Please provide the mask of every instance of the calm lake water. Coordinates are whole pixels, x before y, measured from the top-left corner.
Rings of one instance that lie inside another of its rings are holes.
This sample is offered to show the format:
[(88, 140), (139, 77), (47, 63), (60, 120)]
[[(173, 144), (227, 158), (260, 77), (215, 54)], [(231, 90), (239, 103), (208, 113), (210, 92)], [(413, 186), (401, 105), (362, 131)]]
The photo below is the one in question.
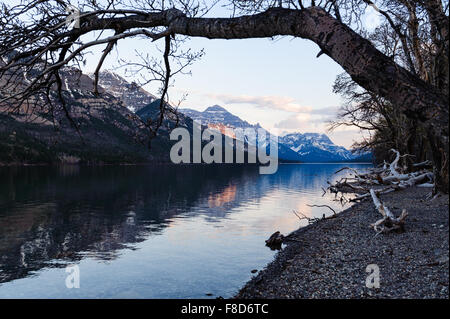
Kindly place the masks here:
[[(330, 215), (327, 208), (310, 208), (307, 204), (327, 204), (341, 211), (343, 207), (328, 194), (322, 197), (326, 182), (335, 171), (344, 166), (362, 169), (370, 166), (362, 164), (300, 164), (296, 165), (281, 165), (275, 175), (258, 175), (258, 167), (242, 166), (182, 166), (178, 165), (101, 167), (36, 167), (0, 168), (0, 298), (202, 298), (231, 297), (252, 277), (251, 270), (261, 269), (273, 259), (275, 252), (266, 247), (264, 241), (277, 229), (285, 235), (303, 225), (291, 210), (297, 210), (309, 216)], [(66, 288), (66, 265), (79, 265), (80, 275), (80, 289)]]

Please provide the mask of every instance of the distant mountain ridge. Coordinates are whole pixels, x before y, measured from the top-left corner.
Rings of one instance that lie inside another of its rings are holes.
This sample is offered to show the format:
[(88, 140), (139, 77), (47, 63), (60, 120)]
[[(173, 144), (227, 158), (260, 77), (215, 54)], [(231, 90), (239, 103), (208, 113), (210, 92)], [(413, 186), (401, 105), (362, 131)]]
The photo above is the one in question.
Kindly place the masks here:
[(223, 124), (229, 127), (234, 128), (260, 128), (260, 124), (253, 125), (233, 114), (229, 112), (224, 108), (218, 105), (207, 107), (203, 112), (191, 109), (180, 109), (179, 111), (197, 121), (207, 124)]
[[(334, 144), (327, 135), (318, 133), (291, 133), (278, 137), (280, 159), (285, 159), (290, 161), (311, 162), (369, 162), (373, 159), (370, 153), (354, 153), (344, 147)], [(205, 109), (204, 112), (190, 109), (180, 109), (179, 111), (203, 124), (213, 128), (221, 130), (227, 127), (232, 128), (250, 128), (257, 129), (262, 127), (258, 123), (253, 125), (231, 113), (221, 106), (215, 105)], [(246, 141), (255, 144), (257, 143), (250, 141)]]
[[(33, 113), (34, 122), (26, 122), (30, 115), (26, 109), (12, 115), (0, 104), (0, 163), (33, 163), (56, 162), (103, 163), (124, 163), (168, 161), (169, 150), (175, 142), (169, 139), (169, 131), (175, 127), (175, 120), (166, 119), (157, 136), (151, 143), (152, 147), (151, 153), (143, 142), (148, 136), (148, 129), (142, 126), (141, 120), (155, 119), (159, 113), (159, 99), (145, 90), (110, 71), (102, 71), (99, 75), (99, 95), (94, 95), (92, 74), (88, 75), (73, 67), (67, 67), (62, 70), (63, 92), (71, 116), (80, 127), (83, 139), (78, 138), (76, 133), (59, 106), (54, 112), (54, 122), (49, 114), (44, 112)], [(371, 161), (371, 153), (355, 154), (341, 146), (335, 145), (325, 134), (309, 133), (291, 133), (277, 138), (279, 161), (294, 162), (316, 162)], [(251, 124), (218, 105), (213, 105), (202, 112), (190, 109), (180, 109), (178, 125), (192, 129), (192, 120), (200, 121), (206, 127), (218, 130), (226, 136), (226, 128), (241, 128), (264, 129), (258, 124)], [(245, 139), (248, 144), (257, 145), (257, 141)], [(35, 72), (29, 72), (26, 76), (32, 79)]]
[[(124, 84), (121, 90), (114, 90), (110, 94), (111, 86), (107, 88), (99, 87), (99, 96), (93, 93), (93, 79), (74, 67), (65, 67), (60, 71), (63, 84), (63, 95), (72, 120), (77, 123), (81, 137), (68, 120), (60, 105), (57, 97), (55, 97), (55, 108), (53, 113), (54, 119), (48, 112), (23, 108), (14, 113), (8, 112), (8, 105), (0, 105), (0, 164), (18, 163), (85, 163), (89, 164), (102, 163), (130, 163), (165, 162), (169, 161), (169, 152), (171, 144), (167, 135), (162, 134), (153, 140), (151, 153), (144, 142), (149, 134), (142, 126), (134, 113), (127, 107), (127, 103), (131, 103), (132, 92), (139, 92), (133, 97), (142, 97), (147, 94), (133, 88), (132, 83)], [(105, 75), (115, 78), (110, 72), (102, 73), (101, 78), (105, 82)], [(37, 71), (27, 73), (28, 79), (32, 79)], [(116, 81), (122, 79), (117, 76)], [(0, 77), (0, 81), (6, 80)]]
[[(117, 74), (108, 70), (99, 72), (99, 85), (108, 93), (112, 95), (123, 102), (124, 106), (131, 110), (131, 111), (136, 112), (153, 102), (157, 99), (154, 95), (148, 92), (144, 89), (134, 82), (129, 82), (125, 79)], [(94, 79), (94, 74), (89, 72), (88, 76), (92, 79)]]
[[(201, 121), (202, 124), (219, 131), (226, 135), (226, 128), (234, 129), (239, 128), (244, 129), (249, 128), (257, 130), (258, 129), (263, 129), (259, 123), (253, 125), (248, 122), (229, 112), (224, 108), (218, 105), (214, 105), (207, 108), (202, 112), (190, 109), (180, 109), (179, 111), (184, 114), (197, 121)], [(297, 153), (294, 152), (290, 149), (282, 144), (278, 144), (278, 156), (281, 161), (292, 162), (301, 162), (301, 160)], [(257, 145), (257, 140), (249, 140), (246, 136), (244, 141), (252, 145)], [(265, 130), (267, 136), (269, 132)]]
[(339, 162), (346, 161), (371, 161), (371, 157), (369, 153), (354, 153), (342, 146), (339, 146), (333, 143), (327, 135), (319, 133), (289, 133), (279, 138), (280, 142), (288, 146), (302, 157), (305, 162), (331, 162), (335, 161)]

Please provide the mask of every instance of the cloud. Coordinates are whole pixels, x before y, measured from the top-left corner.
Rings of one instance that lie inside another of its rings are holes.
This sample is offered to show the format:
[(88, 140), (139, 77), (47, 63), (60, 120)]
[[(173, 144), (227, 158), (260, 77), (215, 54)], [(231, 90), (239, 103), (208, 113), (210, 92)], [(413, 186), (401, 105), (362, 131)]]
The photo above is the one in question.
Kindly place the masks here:
[(207, 94), (207, 96), (228, 105), (235, 104), (250, 104), (262, 108), (284, 111), (291, 113), (292, 115), (281, 121), (273, 125), (271, 129), (274, 130), (296, 132), (294, 131), (311, 132), (324, 132), (327, 130), (329, 122), (335, 119), (339, 108), (334, 106), (319, 108), (315, 108), (308, 106), (303, 106), (295, 102), (294, 98), (279, 96), (261, 96), (239, 95), (215, 94)]
[(353, 127), (340, 127), (332, 131), (327, 131), (327, 117), (318, 117), (314, 115), (302, 114), (301, 115), (293, 116), (281, 121), (273, 126), (275, 127), (271, 131), (275, 134), (282, 136), (288, 133), (324, 133), (328, 135), (334, 143), (345, 147), (349, 150), (355, 141), (361, 141), (362, 137), (362, 133), (360, 130)]
[(301, 113), (289, 117), (281, 121), (273, 126), (278, 129), (288, 130), (307, 131), (326, 130), (328, 123), (336, 118), (337, 110), (339, 110), (335, 107), (328, 107), (326, 108), (315, 109), (308, 112)]
[(275, 96), (259, 96), (241, 95), (213, 94), (207, 94), (208, 97), (220, 100), (221, 101), (226, 104), (251, 104), (261, 108), (266, 108), (285, 111), (289, 112), (300, 113), (307, 113), (311, 112), (314, 108), (307, 106), (302, 106), (297, 103), (296, 104), (294, 99), (289, 97)]
[(339, 109), (338, 107), (326, 107), (324, 108), (320, 108), (311, 110), (310, 114), (321, 115), (325, 115), (330, 117), (334, 117), (336, 116)]
[(278, 129), (289, 130), (296, 130), (303, 131), (305, 128), (310, 126), (310, 122), (309, 121), (312, 117), (308, 114), (301, 114), (299, 115), (290, 117), (274, 125), (274, 127)]
[(337, 145), (341, 145), (349, 149), (351, 148), (354, 142), (358, 142), (362, 141), (364, 136), (368, 137), (366, 133), (362, 132), (358, 129), (348, 127), (348, 128), (344, 129), (334, 130), (331, 132), (327, 132), (327, 134)]
[(250, 104), (260, 108), (265, 108), (284, 111), (294, 113), (302, 113), (314, 115), (321, 115), (334, 116), (337, 114), (338, 108), (336, 107), (314, 108), (310, 106), (303, 106), (295, 102), (294, 98), (282, 96), (261, 96), (239, 95), (217, 94), (205, 94), (207, 97), (218, 100), (225, 104)]

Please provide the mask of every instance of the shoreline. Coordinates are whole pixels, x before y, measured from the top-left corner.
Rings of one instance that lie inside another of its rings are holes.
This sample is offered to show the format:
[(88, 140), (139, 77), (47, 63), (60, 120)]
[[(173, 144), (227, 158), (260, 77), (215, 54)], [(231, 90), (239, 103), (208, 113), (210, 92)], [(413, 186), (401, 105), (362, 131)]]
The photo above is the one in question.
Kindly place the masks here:
[[(182, 163), (176, 164), (170, 161), (155, 161), (151, 162), (143, 162), (129, 163), (125, 162), (109, 163), (105, 162), (105, 163), (96, 162), (90, 163), (78, 163), (64, 162), (44, 163), (46, 162), (38, 163), (10, 162), (0, 162), (0, 168), (4, 167), (8, 168), (27, 167), (53, 167), (70, 166), (83, 167), (126, 166), (140, 166), (163, 165), (176, 165), (193, 166), (204, 165), (215, 166), (219, 165), (240, 166), (258, 166), (260, 163), (216, 163), (212, 164), (206, 163)], [(367, 165), (373, 165), (373, 163), (365, 162), (322, 162), (324, 163), (316, 162), (279, 162), (278, 165), (346, 165), (350, 164)]]
[[(330, 298), (335, 299), (358, 298), (449, 298), (449, 195), (443, 195), (432, 201), (426, 199), (429, 189), (413, 187), (381, 196), (381, 200), (398, 216), (404, 207), (409, 212), (403, 233), (376, 234), (369, 226), (381, 217), (369, 198), (341, 212), (335, 218), (322, 220), (298, 229), (290, 234), (290, 240), (275, 256), (274, 260), (243, 286), (234, 298), (255, 299), (290, 298), (301, 299)], [(365, 267), (374, 264), (379, 267), (380, 277), (380, 288), (366, 288), (366, 279), (369, 274)]]

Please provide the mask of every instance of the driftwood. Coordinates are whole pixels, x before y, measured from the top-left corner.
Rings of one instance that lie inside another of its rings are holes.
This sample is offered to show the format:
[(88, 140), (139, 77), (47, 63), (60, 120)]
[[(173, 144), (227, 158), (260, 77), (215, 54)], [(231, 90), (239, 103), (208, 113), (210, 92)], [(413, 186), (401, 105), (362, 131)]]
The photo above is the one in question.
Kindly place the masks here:
[(277, 231), (270, 236), (268, 240), (265, 241), (266, 245), (272, 249), (280, 249), (283, 242), (285, 238), (279, 231)]
[(415, 168), (430, 168), (430, 170), (433, 166), (433, 163), (430, 161), (428, 160), (420, 163), (416, 163), (412, 165)]
[(298, 212), (294, 210), (293, 209), (293, 213), (300, 219), (298, 220), (305, 220), (309, 223), (307, 224), (311, 224), (318, 220), (320, 218), (315, 218), (309, 217), (300, 212)]
[(435, 186), (435, 184), (429, 183), (422, 183), (424, 184), (420, 184), (415, 187), (424, 188), (434, 188)]
[[(265, 242), (267, 246), (273, 250), (277, 250), (281, 249), (281, 246), (284, 241), (297, 241), (289, 237), (293, 234), (285, 236), (280, 233), (280, 231), (277, 231), (270, 236)], [(313, 207), (325, 207), (329, 209), (333, 212), (333, 215), (327, 217), (323, 214), (322, 218), (309, 217), (300, 212), (293, 210), (293, 213), (301, 220), (307, 220), (308, 224), (311, 224), (317, 221), (327, 219), (335, 218), (337, 215), (334, 209), (327, 205), (307, 205)]]
[(306, 206), (315, 207), (326, 207), (333, 211), (333, 215), (327, 217), (324, 213), (321, 218), (317, 217), (309, 217), (300, 212), (293, 210), (293, 212), (299, 219), (300, 220), (305, 220), (309, 223), (307, 224), (312, 224), (320, 220), (331, 219), (336, 217), (337, 216), (336, 211), (329, 206), (327, 205), (308, 205)]
[(403, 228), (407, 214), (405, 209), (397, 219), (388, 208), (382, 204), (378, 197), (381, 195), (415, 186), (423, 188), (434, 188), (434, 175), (431, 171), (432, 163), (429, 161), (418, 163), (412, 165), (412, 172), (407, 172), (407, 167), (401, 167), (400, 162), (401, 158), (412, 155), (406, 154), (402, 155), (397, 150), (393, 149), (390, 151), (395, 154), (394, 160), (390, 163), (385, 162), (376, 168), (372, 168), (365, 172), (359, 172), (352, 168), (346, 167), (340, 169), (334, 174), (347, 170), (350, 172), (350, 177), (344, 177), (334, 183), (327, 182), (329, 185), (328, 190), (338, 196), (339, 193), (352, 192), (357, 193), (354, 198), (348, 200), (353, 202), (372, 198), (376, 209), (382, 214), (383, 218), (371, 225), (377, 233), (382, 233)]
[(359, 194), (349, 201), (356, 201), (365, 199), (371, 197), (370, 192), (371, 186), (387, 186), (381, 189), (376, 189), (377, 195), (383, 194), (417, 185), (420, 187), (432, 187), (434, 184), (434, 174), (428, 168), (431, 162), (427, 161), (411, 165), (417, 171), (413, 172), (406, 172), (399, 167), (399, 162), (402, 157), (409, 156), (409, 154), (401, 155), (396, 149), (390, 150), (395, 154), (395, 158), (390, 164), (385, 162), (382, 167), (371, 168), (367, 173), (362, 173), (358, 172), (352, 168), (346, 167), (340, 169), (334, 174), (347, 170), (351, 172), (352, 177), (344, 177), (337, 181), (333, 184), (329, 182), (328, 191), (336, 194), (350, 190), (354, 191)]
[(325, 207), (329, 209), (333, 212), (334, 215), (336, 215), (336, 211), (334, 209), (327, 205), (309, 205), (309, 204), (306, 206), (313, 207), (317, 207), (322, 208), (320, 207)]
[(383, 204), (379, 199), (373, 189), (371, 189), (370, 192), (373, 202), (376, 208), (380, 213), (384, 217), (371, 225), (370, 226), (378, 233), (376, 234), (389, 232), (395, 230), (404, 230), (404, 226), (405, 220), (408, 214), (404, 208), (401, 214), (398, 218), (394, 216), (394, 214), (390, 211), (388, 207)]
[[(387, 194), (391, 192), (398, 190), (398, 186), (393, 185), (385, 188), (376, 190), (375, 193), (378, 195)], [(358, 201), (369, 197), (371, 196), (370, 192), (360, 195), (358, 195), (354, 198), (349, 200), (352, 202)]]
[[(411, 165), (417, 171), (413, 172), (406, 172), (406, 167), (401, 168), (399, 164), (402, 157), (409, 156), (408, 154), (402, 155), (396, 149), (391, 150), (395, 155), (395, 159), (390, 163), (385, 162), (378, 167), (369, 169), (368, 172), (359, 172), (350, 167), (344, 167), (335, 172), (335, 174), (345, 171), (350, 171), (350, 177), (344, 177), (333, 183), (326, 181), (329, 185), (327, 189), (322, 189), (326, 195), (327, 190), (337, 195), (341, 192), (340, 202), (345, 204), (348, 200), (343, 196), (345, 192), (349, 192), (357, 193), (356, 197), (349, 200), (350, 201), (357, 201), (372, 198), (375, 207), (383, 217), (369, 226), (375, 230), (377, 234), (400, 230), (403, 231), (405, 222), (408, 215), (407, 211), (403, 209), (399, 217), (395, 217), (388, 207), (383, 204), (378, 196), (417, 185), (417, 187), (434, 187), (434, 174), (429, 170), (423, 168), (429, 168), (431, 162), (427, 161)], [(322, 218), (309, 217), (302, 213), (294, 210), (293, 213), (301, 220), (305, 220), (310, 224), (321, 220), (333, 218), (337, 216), (336, 211), (328, 205), (307, 205), (310, 207), (325, 207), (332, 211), (333, 215), (326, 217), (324, 213)], [(283, 236), (278, 230), (265, 241), (266, 245), (273, 249), (280, 249), (283, 241), (289, 240), (289, 236)]]

